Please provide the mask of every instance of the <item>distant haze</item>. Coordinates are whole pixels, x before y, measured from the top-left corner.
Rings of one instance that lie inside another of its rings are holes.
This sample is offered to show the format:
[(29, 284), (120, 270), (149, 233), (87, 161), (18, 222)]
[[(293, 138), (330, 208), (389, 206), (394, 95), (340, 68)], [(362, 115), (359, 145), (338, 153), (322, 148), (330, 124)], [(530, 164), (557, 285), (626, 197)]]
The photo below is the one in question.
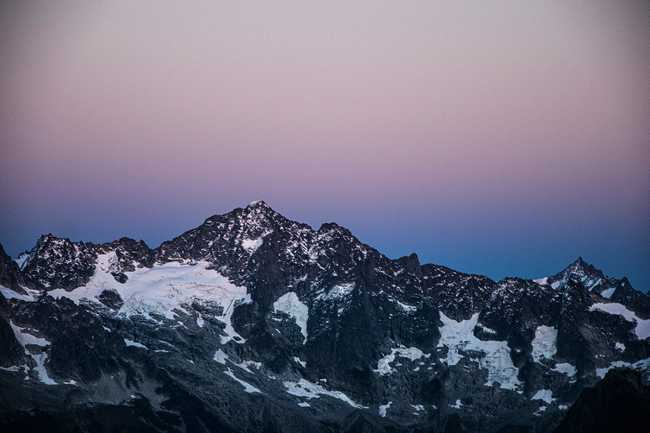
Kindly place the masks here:
[(612, 276), (627, 275), (638, 289), (650, 289), (650, 83), (648, 79), (650, 60), (650, 9), (645, 1), (596, 0), (398, 1), (76, 1), (5, 1), (0, 7), (0, 201), (0, 241), (12, 255), (31, 247), (40, 233), (50, 232), (76, 240), (107, 241), (123, 235), (144, 239), (152, 246), (202, 222), (207, 217), (260, 198), (288, 217), (316, 225), (333, 220), (348, 227), (361, 239), (393, 257), (416, 251), (421, 259), (496, 278), (514, 274), (533, 278), (558, 271), (580, 254)]

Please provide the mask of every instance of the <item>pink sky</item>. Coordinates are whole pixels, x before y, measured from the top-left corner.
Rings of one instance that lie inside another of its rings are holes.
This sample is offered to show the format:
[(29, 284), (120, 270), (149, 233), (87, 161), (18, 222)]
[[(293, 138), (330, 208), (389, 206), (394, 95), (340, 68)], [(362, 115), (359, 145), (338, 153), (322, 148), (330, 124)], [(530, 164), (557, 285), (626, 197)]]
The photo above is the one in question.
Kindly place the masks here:
[[(2, 151), (0, 195), (10, 210), (0, 232), (10, 251), (28, 247), (39, 232), (52, 231), (93, 241), (132, 233), (155, 243), (212, 214), (261, 197), (295, 217), (317, 224), (328, 218), (352, 226), (368, 242), (395, 254), (416, 250), (421, 256), (466, 270), (491, 274), (540, 272), (559, 265), (576, 252), (619, 274), (629, 274), (650, 287), (648, 269), (650, 234), (648, 116), (648, 9), (644, 2), (604, 0), (525, 2), (512, 0), (492, 2), (467, 1), (191, 2), (142, 1), (8, 3), (2, 16), (3, 102), (0, 106)], [(468, 256), (488, 251), (500, 244), (498, 257), (477, 259)]]

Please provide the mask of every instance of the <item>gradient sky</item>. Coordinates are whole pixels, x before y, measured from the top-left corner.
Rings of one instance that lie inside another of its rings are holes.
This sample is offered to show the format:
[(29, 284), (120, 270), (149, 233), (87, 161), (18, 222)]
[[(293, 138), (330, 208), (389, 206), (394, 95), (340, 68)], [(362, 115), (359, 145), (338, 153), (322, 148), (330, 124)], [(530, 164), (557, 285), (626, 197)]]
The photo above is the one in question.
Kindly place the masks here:
[(77, 240), (108, 241), (123, 235), (144, 239), (152, 246), (202, 222), (205, 218), (261, 198), (288, 217), (315, 225), (332, 220), (350, 228), (359, 238), (393, 257), (417, 251), (421, 259), (496, 278), (508, 275), (536, 277), (554, 273), (580, 255), (613, 276), (627, 275), (638, 289), (650, 289), (650, 162), (649, 9), (644, 1), (597, 0), (495, 1), (189, 1), (12, 1), (0, 5), (0, 146), (0, 240), (11, 255), (32, 247), (39, 234), (49, 232)]

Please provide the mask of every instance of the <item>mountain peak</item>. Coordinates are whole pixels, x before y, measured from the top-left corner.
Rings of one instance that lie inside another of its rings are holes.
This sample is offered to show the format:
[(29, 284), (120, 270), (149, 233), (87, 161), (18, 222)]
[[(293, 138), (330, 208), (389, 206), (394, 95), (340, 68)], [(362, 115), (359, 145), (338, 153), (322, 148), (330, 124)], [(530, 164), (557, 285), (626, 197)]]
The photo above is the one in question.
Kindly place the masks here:
[(604, 274), (598, 269), (583, 259), (581, 255), (562, 271), (563, 274), (572, 274), (578, 276), (591, 276), (600, 278), (604, 278)]
[(607, 278), (603, 272), (584, 260), (582, 256), (580, 256), (572, 262), (561, 271), (558, 273), (545, 279), (540, 279), (539, 281), (544, 280), (545, 283), (549, 284), (554, 288), (560, 288), (565, 286), (570, 281), (575, 281), (580, 283), (589, 290), (596, 289), (606, 282)]
[(270, 209), (272, 210), (270, 206), (263, 200), (255, 200), (250, 202), (247, 206), (247, 208), (256, 209), (264, 209), (262, 208)]

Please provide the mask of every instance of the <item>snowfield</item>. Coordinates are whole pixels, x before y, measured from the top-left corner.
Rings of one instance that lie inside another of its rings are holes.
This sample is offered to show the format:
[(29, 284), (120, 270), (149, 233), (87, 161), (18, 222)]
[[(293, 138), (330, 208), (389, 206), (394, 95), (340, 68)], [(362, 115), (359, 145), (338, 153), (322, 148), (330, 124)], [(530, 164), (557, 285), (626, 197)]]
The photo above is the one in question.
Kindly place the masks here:
[(535, 362), (540, 363), (544, 359), (550, 360), (557, 352), (557, 338), (558, 332), (556, 328), (543, 325), (536, 328), (535, 336), (532, 342), (532, 356)]
[(111, 274), (118, 259), (113, 251), (112, 252), (98, 256), (94, 275), (86, 285), (70, 291), (59, 289), (49, 291), (48, 295), (57, 298), (65, 297), (78, 304), (83, 301), (92, 302), (99, 302), (98, 297), (105, 289), (117, 292), (124, 302), (118, 312), (119, 316), (125, 317), (140, 316), (159, 323), (161, 317), (175, 321), (179, 312), (189, 314), (188, 310), (194, 302), (207, 305), (220, 306), (223, 310), (222, 316), (217, 317), (225, 326), (225, 335), (221, 339), (222, 345), (231, 340), (241, 343), (245, 340), (235, 332), (230, 320), (235, 306), (251, 301), (245, 287), (236, 286), (214, 269), (209, 269), (209, 263), (204, 261), (191, 264), (172, 262), (157, 264), (151, 268), (141, 267), (132, 272), (126, 272), (128, 279), (124, 284), (117, 282)]
[(610, 314), (619, 315), (629, 322), (636, 322), (636, 327), (634, 331), (636, 335), (639, 339), (645, 339), (650, 337), (650, 319), (646, 320), (640, 318), (632, 311), (627, 308), (623, 305), (618, 303), (595, 303), (590, 307), (589, 311), (601, 311)]
[(295, 292), (288, 292), (275, 301), (273, 305), (275, 312), (280, 311), (292, 317), (300, 328), (303, 337), (303, 344), (307, 341), (308, 332), (307, 334), (308, 306), (301, 302)]
[(518, 377), (519, 369), (511, 362), (510, 349), (506, 341), (480, 340), (474, 334), (474, 330), (478, 323), (479, 313), (473, 314), (471, 318), (467, 320), (456, 321), (448, 317), (440, 311), (440, 320), (444, 323), (440, 330), (441, 336), (437, 347), (447, 347), (447, 355), (443, 361), (450, 365), (455, 365), (467, 355), (463, 352), (473, 351), (483, 353), (478, 359), (479, 366), (488, 371), (488, 379), (485, 385), (491, 386), (498, 382), (501, 388), (515, 390), (520, 384)]

